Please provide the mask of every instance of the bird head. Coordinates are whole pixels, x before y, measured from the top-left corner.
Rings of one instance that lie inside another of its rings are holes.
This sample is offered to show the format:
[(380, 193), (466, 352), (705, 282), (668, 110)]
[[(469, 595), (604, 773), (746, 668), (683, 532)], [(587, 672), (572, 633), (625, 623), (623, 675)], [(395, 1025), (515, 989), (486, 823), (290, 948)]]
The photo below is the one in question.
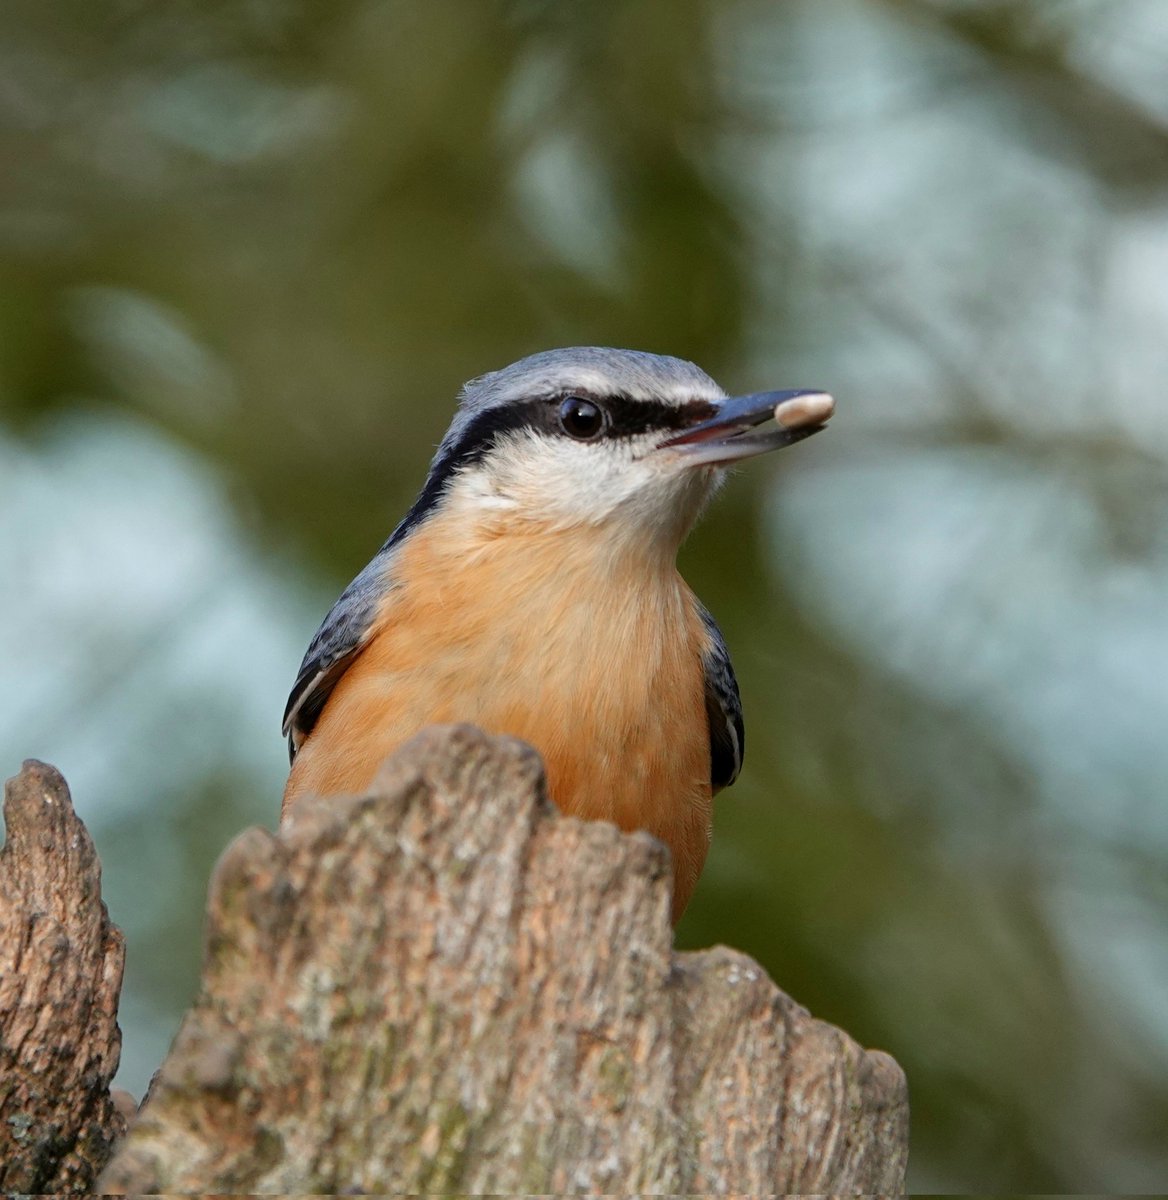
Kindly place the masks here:
[(584, 347), (544, 351), (468, 382), (461, 392), (459, 409), (432, 462), (425, 487), (404, 525), (416, 524), (438, 505), (470, 523), (503, 529), (534, 528), (561, 531), (588, 528), (619, 541), (674, 554), (729, 464), (798, 441), (821, 429), (832, 409), (831, 397), (812, 391), (765, 392), (732, 399), (698, 366), (676, 358), (620, 349)]

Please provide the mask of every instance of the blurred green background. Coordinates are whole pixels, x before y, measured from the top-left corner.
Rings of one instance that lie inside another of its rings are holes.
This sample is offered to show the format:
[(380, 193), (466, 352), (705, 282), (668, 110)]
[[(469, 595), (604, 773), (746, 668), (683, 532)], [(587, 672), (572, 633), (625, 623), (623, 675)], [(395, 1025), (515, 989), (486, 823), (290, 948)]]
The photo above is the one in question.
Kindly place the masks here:
[(829, 434), (740, 470), (683, 552), (682, 569), (721, 621), (741, 680), (750, 746), (742, 781), (717, 801), (714, 853), (679, 937), (687, 947), (726, 941), (751, 953), (812, 1012), (895, 1054), (909, 1075), (913, 1105), (912, 1187), (932, 1191), (1144, 1191), (1168, 1180), (1168, 300), (1168, 6), (1161, 0), (675, 0), (577, 5), (526, 0), (167, 0), (6, 0), (0, 54), (0, 739), (5, 775), (31, 754), (62, 767), (100, 848), (110, 911), (129, 937), (122, 1082), (141, 1092), (197, 982), (201, 904), (212, 860), (241, 827), (275, 821), (286, 766), (279, 716), (316, 622), (411, 502), (464, 379), (546, 346), (600, 342), (692, 357), (730, 389), (819, 385), (840, 400)]

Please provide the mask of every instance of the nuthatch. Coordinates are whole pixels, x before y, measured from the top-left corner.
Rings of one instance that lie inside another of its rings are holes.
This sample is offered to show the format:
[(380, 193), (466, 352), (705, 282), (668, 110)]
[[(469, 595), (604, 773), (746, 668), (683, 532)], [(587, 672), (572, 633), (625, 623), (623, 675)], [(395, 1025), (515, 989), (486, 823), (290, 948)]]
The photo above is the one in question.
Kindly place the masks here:
[(564, 814), (650, 831), (673, 851), (675, 920), (690, 898), (710, 845), (711, 796), (737, 778), (745, 739), (738, 688), (722, 633), (675, 568), (676, 552), (730, 463), (800, 440), (821, 429), (834, 408), (830, 395), (808, 391), (766, 392), (732, 399), (696, 365), (674, 358), (610, 348), (569, 348), (539, 353), (467, 383), (417, 500), (387, 541), (336, 602), (308, 648), (283, 718), (292, 764), (282, 806), (285, 817), (301, 795), (359, 794), (393, 750), (428, 723), (467, 722), (529, 741), (544, 757), (550, 797)]

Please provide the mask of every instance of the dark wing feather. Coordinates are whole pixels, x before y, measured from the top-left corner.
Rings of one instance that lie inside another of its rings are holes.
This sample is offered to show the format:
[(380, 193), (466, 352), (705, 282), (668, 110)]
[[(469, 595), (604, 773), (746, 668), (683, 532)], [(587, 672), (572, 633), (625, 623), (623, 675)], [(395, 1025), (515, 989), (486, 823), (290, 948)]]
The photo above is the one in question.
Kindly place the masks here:
[[(489, 437), (500, 429), (500, 408), (490, 408), (462, 426), (456, 420), (432, 462), (425, 485), (413, 505), (375, 557), (351, 583), (324, 620), (308, 648), (286, 706), (282, 730), (288, 738), (290, 761), (311, 731), (337, 683), (368, 642), (380, 604), (392, 586), (392, 562), (400, 545), (441, 501), (452, 478), (489, 444)], [(451, 435), (457, 430), (459, 434), (452, 442)]]
[(711, 756), (711, 785), (715, 793), (734, 782), (741, 768), (744, 754), (745, 738), (741, 702), (737, 683), (726, 644), (720, 630), (711, 614), (703, 607), (700, 612), (709, 638), (703, 654), (703, 664), (705, 675), (705, 699), (709, 729)]
[(309, 645), (287, 702), (283, 722), (283, 731), (288, 740), (290, 762), (314, 726), (337, 683), (368, 642), (378, 608), (392, 584), (389, 577), (391, 555), (388, 543), (346, 589), (328, 614)]

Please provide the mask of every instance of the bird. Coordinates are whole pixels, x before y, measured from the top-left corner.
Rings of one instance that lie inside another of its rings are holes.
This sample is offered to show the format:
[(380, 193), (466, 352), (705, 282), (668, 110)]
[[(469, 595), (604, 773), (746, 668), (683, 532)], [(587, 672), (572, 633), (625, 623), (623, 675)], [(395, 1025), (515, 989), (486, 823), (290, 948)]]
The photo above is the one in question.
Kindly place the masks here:
[(672, 917), (678, 921), (695, 888), (711, 842), (712, 797), (737, 779), (746, 749), (742, 705), (727, 645), (714, 619), (676, 569), (677, 551), (732, 463), (802, 440), (823, 428), (834, 401), (812, 388), (729, 396), (704, 370), (681, 358), (609, 347), (573, 347), (539, 352), (467, 382), (417, 498), (384, 544), (342, 593), (311, 641), (287, 702), (283, 723), (291, 764), (281, 814), (286, 823), (303, 797), (361, 794), (388, 755), (427, 724), (464, 722), (527, 741), (543, 756), (549, 797), (563, 814), (649, 832), (670, 847), (673, 867)]

